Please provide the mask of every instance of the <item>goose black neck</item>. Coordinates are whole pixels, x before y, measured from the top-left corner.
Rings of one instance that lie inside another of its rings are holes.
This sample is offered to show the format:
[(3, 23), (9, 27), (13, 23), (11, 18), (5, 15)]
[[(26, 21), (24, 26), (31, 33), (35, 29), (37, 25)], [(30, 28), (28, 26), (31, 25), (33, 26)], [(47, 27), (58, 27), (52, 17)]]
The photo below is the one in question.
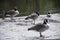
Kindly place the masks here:
[(44, 21), (43, 24), (47, 24), (48, 23)]
[(13, 9), (16, 11), (18, 9)]
[(37, 12), (36, 13), (39, 17), (39, 13)]
[(48, 22), (47, 18), (46, 20), (45, 18), (43, 24), (47, 24)]
[(14, 7), (15, 12), (17, 10), (19, 9), (16, 7)]

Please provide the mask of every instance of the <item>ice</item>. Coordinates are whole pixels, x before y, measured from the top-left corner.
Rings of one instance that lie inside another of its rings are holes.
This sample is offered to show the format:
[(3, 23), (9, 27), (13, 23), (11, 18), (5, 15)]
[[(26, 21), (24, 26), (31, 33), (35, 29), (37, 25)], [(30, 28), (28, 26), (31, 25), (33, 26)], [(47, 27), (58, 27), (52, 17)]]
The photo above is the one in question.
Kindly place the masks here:
[[(30, 19), (29, 20), (26, 20), (24, 19), (26, 16), (23, 16), (23, 17), (14, 17), (14, 20), (13, 21), (10, 20), (10, 18), (6, 18), (4, 21), (3, 19), (0, 19), (0, 40), (40, 40), (42, 39), (45, 40), (45, 39), (60, 39), (60, 14), (51, 14), (52, 16), (51, 18), (47, 18), (46, 15), (41, 15), (35, 20), (36, 21), (36, 25), (37, 23), (42, 23), (44, 18), (45, 19), (46, 18), (49, 19), (50, 22), (48, 24), (49, 25), (49, 29), (44, 32), (42, 32), (42, 33), (46, 38), (41, 38), (39, 37), (40, 35), (39, 35), (39, 32), (36, 31), (33, 31), (31, 30), (31, 31), (26, 30), (31, 27), (35, 25), (33, 24), (33, 20)], [(14, 20), (15, 20), (15, 21)]]

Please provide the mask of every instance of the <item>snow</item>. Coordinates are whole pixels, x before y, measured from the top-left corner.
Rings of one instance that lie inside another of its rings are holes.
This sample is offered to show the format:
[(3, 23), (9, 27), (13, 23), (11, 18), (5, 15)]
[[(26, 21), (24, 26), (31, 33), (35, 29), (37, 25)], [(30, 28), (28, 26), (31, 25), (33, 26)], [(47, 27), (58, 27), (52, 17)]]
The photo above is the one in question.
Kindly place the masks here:
[(42, 20), (46, 18), (49, 19), (49, 24), (48, 22), (49, 28), (49, 29), (44, 32), (41, 33), (45, 36), (47, 37), (45, 38), (40, 38), (39, 35), (40, 37), (39, 32), (35, 31), (31, 31), (33, 30), (29, 31), (27, 29), (29, 28), (33, 26), (34, 26), (33, 22), (30, 18), (30, 20), (25, 20), (23, 19), (27, 16), (19, 17), (14, 17), (14, 20), (11, 21), (10, 18), (5, 18), (7, 19), (3, 20), (0, 18), (0, 40), (37, 40), (44, 39), (42, 40), (47, 39), (60, 39), (60, 14), (51, 14), (52, 17), (51, 18), (47, 18), (46, 15), (40, 15), (36, 20), (36, 25), (38, 23), (42, 23), (44, 21)]

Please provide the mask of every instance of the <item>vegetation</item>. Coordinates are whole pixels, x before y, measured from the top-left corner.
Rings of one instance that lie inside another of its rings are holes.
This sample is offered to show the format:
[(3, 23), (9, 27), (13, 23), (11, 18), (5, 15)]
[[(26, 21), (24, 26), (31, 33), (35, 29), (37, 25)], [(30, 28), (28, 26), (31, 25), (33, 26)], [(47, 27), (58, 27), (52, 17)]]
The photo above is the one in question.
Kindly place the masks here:
[[(20, 13), (19, 15), (22, 16), (28, 15), (34, 12), (39, 11), (41, 15), (42, 14), (46, 14), (48, 11), (55, 10), (60, 10), (60, 0), (0, 0), (0, 14), (4, 13), (3, 12), (4, 9), (6, 11), (11, 9), (15, 7), (16, 6), (17, 6)], [(2, 16), (1, 14), (0, 16)]]

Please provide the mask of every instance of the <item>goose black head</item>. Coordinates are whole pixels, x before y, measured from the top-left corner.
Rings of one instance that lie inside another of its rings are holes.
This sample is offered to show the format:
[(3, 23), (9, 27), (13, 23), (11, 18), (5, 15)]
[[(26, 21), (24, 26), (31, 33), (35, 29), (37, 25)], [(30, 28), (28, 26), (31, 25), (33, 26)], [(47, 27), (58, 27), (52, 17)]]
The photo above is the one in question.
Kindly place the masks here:
[(47, 13), (50, 14), (50, 12)]
[(52, 13), (48, 12), (47, 17), (51, 17), (50, 13), (51, 14)]
[(17, 7), (14, 7), (15, 12), (17, 9), (18, 11)]
[(44, 19), (43, 24), (47, 24), (48, 23), (48, 19)]
[(39, 12), (37, 12), (36, 13), (39, 17)]

